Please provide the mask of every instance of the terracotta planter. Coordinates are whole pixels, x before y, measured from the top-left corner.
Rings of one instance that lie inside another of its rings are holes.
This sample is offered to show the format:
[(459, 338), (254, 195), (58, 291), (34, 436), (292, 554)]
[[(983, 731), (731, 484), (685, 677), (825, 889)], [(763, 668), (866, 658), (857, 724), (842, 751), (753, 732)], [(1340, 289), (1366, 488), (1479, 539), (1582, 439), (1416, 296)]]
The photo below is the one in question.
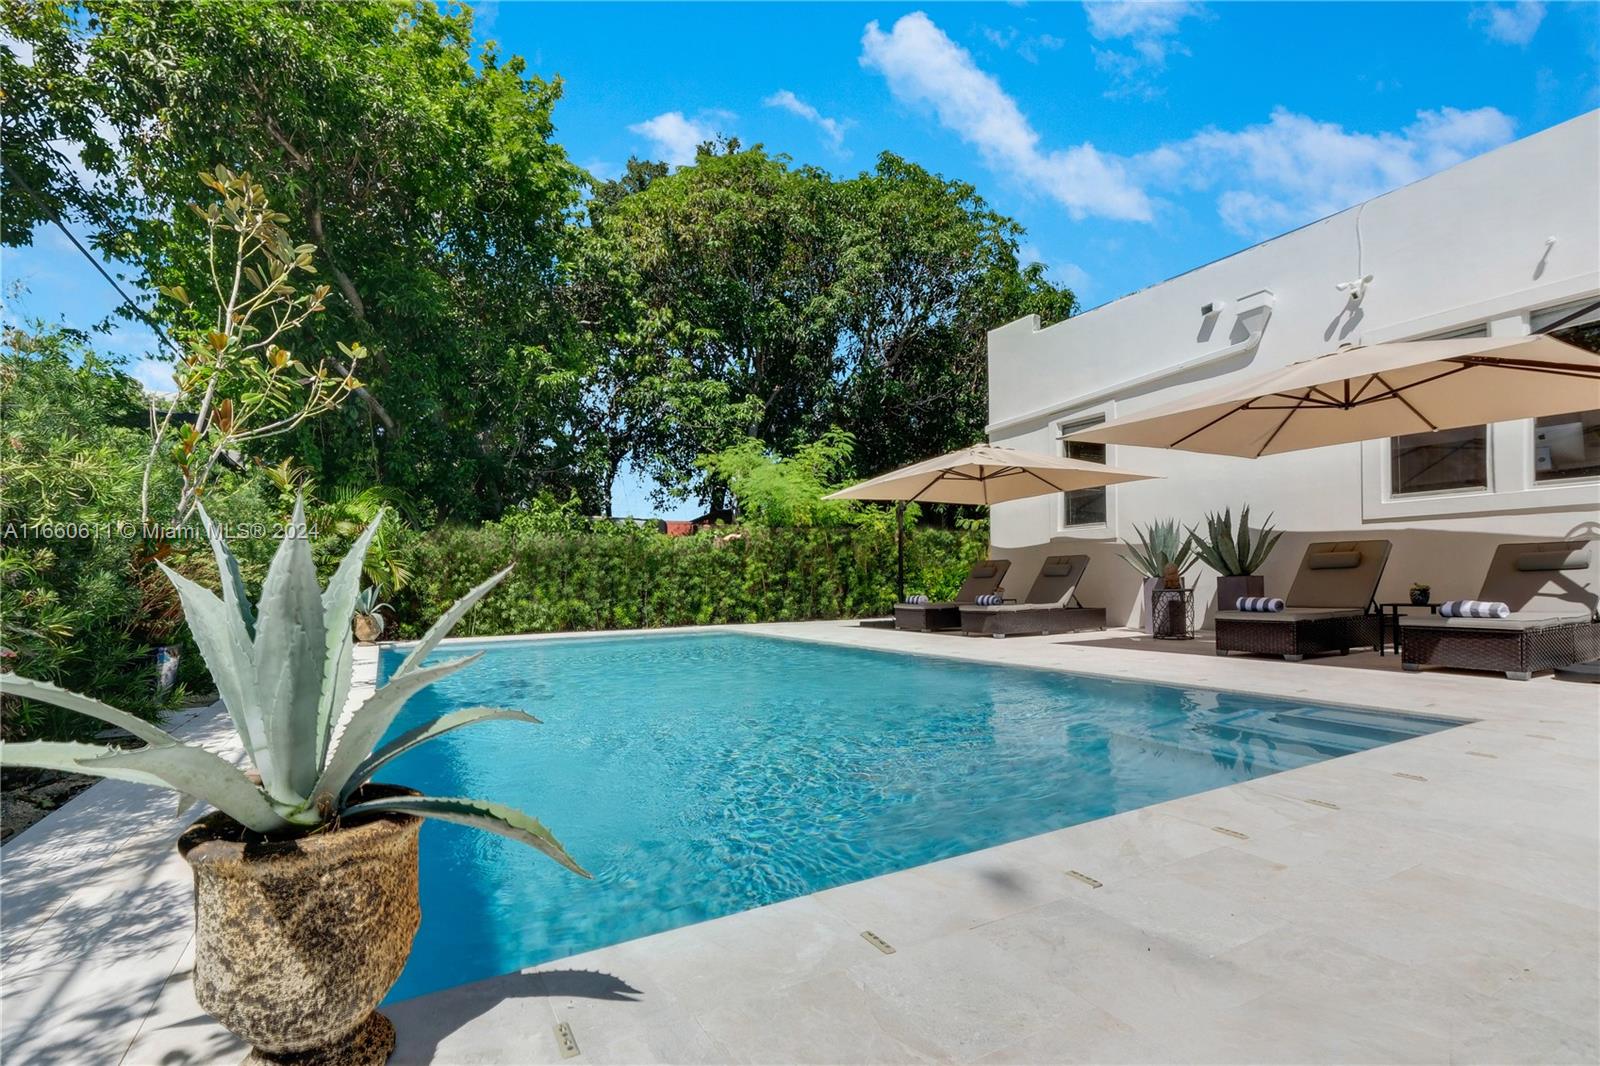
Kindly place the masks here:
[(1249, 575), (1220, 575), (1217, 579), (1217, 596), (1218, 610), (1234, 610), (1238, 599), (1245, 597), (1257, 597), (1265, 595), (1264, 576), (1257, 574)]
[(383, 631), (384, 625), (382, 617), (378, 615), (355, 614), (354, 619), (354, 630), (357, 641), (364, 644), (375, 643)]
[[(193, 824), (179, 839), (179, 852), (193, 868), (195, 883), (196, 947), (194, 990), (198, 1003), (221, 1023), (255, 1048), (248, 1062), (374, 1064), (384, 1063), (394, 1046), (394, 1028), (375, 1008), (401, 973), (421, 919), (418, 898), (418, 817), (387, 815), (291, 841), (245, 844), (240, 825), (215, 813)], [(384, 786), (367, 786), (361, 797), (410, 792)]]

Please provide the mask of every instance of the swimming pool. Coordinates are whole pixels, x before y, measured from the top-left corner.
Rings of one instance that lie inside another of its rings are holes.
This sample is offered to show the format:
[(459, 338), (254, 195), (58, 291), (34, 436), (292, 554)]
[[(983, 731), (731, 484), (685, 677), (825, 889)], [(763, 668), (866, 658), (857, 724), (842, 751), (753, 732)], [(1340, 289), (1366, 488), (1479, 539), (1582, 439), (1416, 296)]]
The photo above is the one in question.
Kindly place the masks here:
[[(409, 963), (389, 999), (402, 999), (565, 956), (1449, 727), (1446, 720), (729, 633), (697, 633), (453, 645), (434, 658), (485, 650), (480, 662), (411, 699), (394, 731), (451, 709), (486, 704), (535, 713), (545, 724), (493, 722), (450, 734), (408, 754), (382, 776), (436, 795), (467, 795), (511, 803), (541, 819), (596, 878), (579, 879), (528, 847), (471, 829), (428, 822), (422, 831), (422, 922)], [(404, 653), (386, 649), (378, 669), (387, 677)]]

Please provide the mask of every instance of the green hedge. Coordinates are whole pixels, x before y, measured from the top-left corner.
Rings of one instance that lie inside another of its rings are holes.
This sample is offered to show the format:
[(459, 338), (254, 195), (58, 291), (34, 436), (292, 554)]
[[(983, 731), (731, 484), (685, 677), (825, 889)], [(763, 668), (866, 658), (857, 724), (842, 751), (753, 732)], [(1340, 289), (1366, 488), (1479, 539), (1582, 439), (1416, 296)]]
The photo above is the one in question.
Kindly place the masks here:
[[(395, 604), (400, 637), (415, 637), (463, 593), (509, 561), (517, 566), (505, 583), (467, 616), (456, 635), (483, 635), (859, 617), (887, 613), (894, 599), (895, 551), (893, 530), (864, 526), (827, 528), (739, 528), (675, 538), (652, 532), (591, 533), (566, 536), (520, 536), (495, 523), (480, 527), (439, 528), (419, 536), (402, 550), (414, 581), (390, 600)], [(907, 532), (907, 590), (936, 597), (953, 593), (970, 565), (987, 547), (987, 531), (919, 528)]]

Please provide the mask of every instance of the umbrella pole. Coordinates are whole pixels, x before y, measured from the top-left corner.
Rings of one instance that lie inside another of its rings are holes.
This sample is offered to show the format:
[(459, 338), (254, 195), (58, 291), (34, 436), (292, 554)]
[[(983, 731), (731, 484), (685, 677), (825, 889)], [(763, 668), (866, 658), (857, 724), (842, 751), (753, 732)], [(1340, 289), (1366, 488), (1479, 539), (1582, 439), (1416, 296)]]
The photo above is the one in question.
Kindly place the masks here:
[(906, 505), (905, 501), (896, 501), (897, 545), (897, 564), (896, 568), (897, 586), (897, 602), (905, 602), (904, 545), (904, 520)]

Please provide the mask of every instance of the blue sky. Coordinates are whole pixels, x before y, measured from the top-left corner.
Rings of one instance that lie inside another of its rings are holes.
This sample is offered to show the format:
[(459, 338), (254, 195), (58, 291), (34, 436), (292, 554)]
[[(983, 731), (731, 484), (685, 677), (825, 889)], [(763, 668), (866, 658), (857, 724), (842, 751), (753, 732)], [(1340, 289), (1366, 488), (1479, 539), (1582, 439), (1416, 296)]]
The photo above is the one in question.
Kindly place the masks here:
[[(992, 205), (1027, 227), (1022, 250), (1094, 306), (1600, 106), (1600, 5), (1547, 3), (1346, 3), (762, 4), (607, 5), (507, 3), (477, 4), (479, 32), (565, 84), (556, 134), (574, 160), (601, 176), (616, 174), (630, 154), (685, 162), (699, 139), (725, 133), (841, 174), (868, 168), (883, 149), (975, 184)], [(8, 310), (87, 325), (110, 310), (115, 298), (56, 237), (42, 235), (34, 249), (5, 252), (4, 274), (30, 287)], [(105, 340), (145, 377), (160, 381), (161, 367), (139, 361), (150, 347), (147, 331), (130, 325)], [(645, 487), (631, 482), (620, 492), (619, 510), (652, 514)]]

